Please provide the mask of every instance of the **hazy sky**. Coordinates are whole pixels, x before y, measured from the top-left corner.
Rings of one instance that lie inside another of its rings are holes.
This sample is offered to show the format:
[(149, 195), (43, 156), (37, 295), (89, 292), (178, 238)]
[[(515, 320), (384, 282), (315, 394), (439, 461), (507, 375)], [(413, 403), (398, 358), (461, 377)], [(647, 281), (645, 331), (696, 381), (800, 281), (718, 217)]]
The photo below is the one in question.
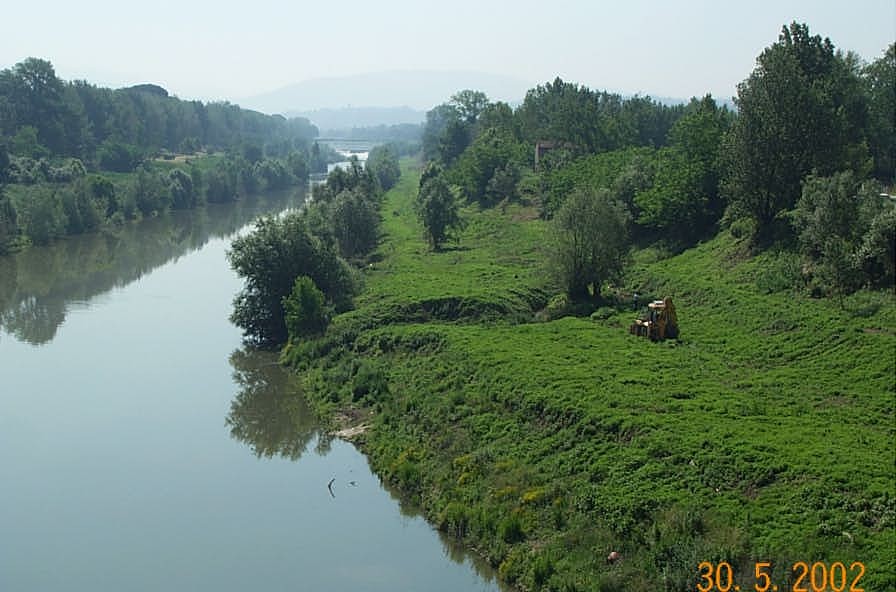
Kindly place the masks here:
[(812, 32), (830, 37), (838, 48), (854, 50), (867, 60), (879, 57), (883, 49), (896, 38), (896, 0), (826, 0), (670, 1), (472, 0), (381, 0), (326, 2), (255, 0), (247, 3), (225, 0), (130, 2), (123, 0), (9, 1), (4, 4), (0, 26), (0, 68), (8, 67), (30, 55), (51, 60), (63, 79), (83, 78), (102, 85), (117, 86), (145, 82), (158, 83), (183, 98), (236, 100), (311, 78), (403, 69), (471, 70), (510, 75), (535, 85), (558, 76), (597, 88), (659, 96), (688, 97), (709, 92), (718, 97), (731, 97), (737, 84), (749, 74), (760, 51), (776, 40), (782, 24), (795, 20), (808, 23)]

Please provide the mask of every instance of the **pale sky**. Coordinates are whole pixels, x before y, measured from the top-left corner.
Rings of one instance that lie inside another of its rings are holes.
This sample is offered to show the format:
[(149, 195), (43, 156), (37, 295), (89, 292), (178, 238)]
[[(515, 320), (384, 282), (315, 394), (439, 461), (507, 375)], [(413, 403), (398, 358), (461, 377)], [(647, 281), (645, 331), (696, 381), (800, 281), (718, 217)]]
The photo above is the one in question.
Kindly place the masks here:
[(896, 0), (817, 0), (679, 1), (616, 0), (611, 2), (576, 0), (445, 0), (288, 1), (170, 0), (134, 3), (124, 0), (8, 1), (0, 11), (0, 68), (7, 68), (31, 55), (50, 60), (62, 79), (85, 79), (106, 87), (148, 82), (160, 84), (181, 98), (235, 101), (308, 79), (391, 70), (471, 70), (516, 77), (534, 86), (558, 76), (599, 89), (682, 98), (709, 93), (721, 98), (733, 96), (737, 84), (749, 75), (761, 50), (775, 41), (782, 25), (795, 20), (808, 23), (811, 33), (829, 37), (839, 49), (853, 50), (867, 60), (876, 59), (896, 37)]

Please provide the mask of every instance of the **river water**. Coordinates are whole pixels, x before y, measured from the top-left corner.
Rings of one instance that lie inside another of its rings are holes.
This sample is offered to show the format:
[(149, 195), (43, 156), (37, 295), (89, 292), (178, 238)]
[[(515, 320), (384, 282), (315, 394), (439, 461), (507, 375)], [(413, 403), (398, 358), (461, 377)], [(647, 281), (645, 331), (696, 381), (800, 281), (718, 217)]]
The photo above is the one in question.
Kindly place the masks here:
[(385, 490), (361, 454), (345, 442), (322, 440), (292, 377), (276, 365), (274, 356), (242, 349), (239, 331), (228, 322), (233, 297), (241, 285), (224, 258), (233, 236), (256, 216), (301, 206), (303, 193), (293, 192), (156, 218), (112, 232), (74, 238), (0, 259), (0, 591), (9, 592), (128, 590), (133, 591), (423, 591), (500, 590), (489, 571), (452, 547), (423, 520)]

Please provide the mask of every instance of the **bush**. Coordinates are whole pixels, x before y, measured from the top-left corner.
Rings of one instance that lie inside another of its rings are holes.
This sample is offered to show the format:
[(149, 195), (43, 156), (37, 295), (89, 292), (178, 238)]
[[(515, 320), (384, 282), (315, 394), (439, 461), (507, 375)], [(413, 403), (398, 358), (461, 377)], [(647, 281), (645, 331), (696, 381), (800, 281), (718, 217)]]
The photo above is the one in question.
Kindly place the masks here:
[(500, 521), (498, 525), (498, 534), (501, 540), (509, 544), (520, 542), (526, 538), (520, 521), (518, 517), (514, 515), (505, 518)]
[(468, 529), (469, 521), (465, 505), (457, 502), (450, 502), (445, 508), (441, 514), (439, 521), (439, 528), (444, 532), (446, 532), (458, 538), (462, 538), (466, 536)]
[(45, 187), (37, 187), (29, 193), (28, 198), (15, 205), (19, 218), (19, 224), (26, 236), (35, 244), (46, 244), (55, 239), (65, 235), (67, 221), (61, 202), (53, 191)]
[(889, 206), (882, 209), (873, 219), (868, 230), (864, 236), (856, 254), (858, 264), (862, 269), (867, 279), (876, 285), (892, 287), (896, 278), (896, 207)]
[(197, 206), (197, 193), (195, 189), (192, 176), (180, 169), (173, 169), (168, 175), (168, 190), (170, 194), (172, 207), (176, 209), (189, 209)]
[(767, 294), (802, 288), (804, 281), (802, 270), (802, 261), (798, 254), (786, 252), (778, 253), (771, 261), (761, 267), (756, 276), (756, 285), (758, 290)]
[(380, 367), (369, 361), (365, 360), (359, 365), (355, 374), (352, 379), (352, 399), (356, 402), (363, 400), (377, 401), (382, 399), (389, 391), (387, 378), (384, 371)]
[(298, 341), (300, 337), (306, 337), (318, 335), (324, 332), (329, 321), (329, 317), (323, 293), (319, 290), (312, 279), (304, 275), (296, 278), (292, 291), (289, 296), (283, 298), (283, 306), (287, 331), (290, 341)]
[(118, 142), (110, 141), (106, 141), (99, 147), (98, 154), (98, 158), (101, 169), (117, 172), (131, 172), (142, 162), (143, 158), (141, 150), (136, 146)]

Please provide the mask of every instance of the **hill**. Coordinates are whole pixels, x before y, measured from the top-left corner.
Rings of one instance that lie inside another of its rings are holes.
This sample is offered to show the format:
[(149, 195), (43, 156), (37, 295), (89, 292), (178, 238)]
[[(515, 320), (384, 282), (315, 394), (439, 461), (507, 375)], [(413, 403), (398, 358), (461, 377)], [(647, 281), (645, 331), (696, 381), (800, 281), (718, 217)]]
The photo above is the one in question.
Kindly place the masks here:
[(466, 71), (390, 71), (360, 74), (352, 76), (311, 79), (241, 100), (242, 106), (268, 113), (281, 113), (350, 107), (386, 107), (405, 106), (411, 109), (425, 111), (440, 103), (459, 90), (468, 89), (482, 90), (494, 100), (521, 101), (531, 82), (505, 76)]

